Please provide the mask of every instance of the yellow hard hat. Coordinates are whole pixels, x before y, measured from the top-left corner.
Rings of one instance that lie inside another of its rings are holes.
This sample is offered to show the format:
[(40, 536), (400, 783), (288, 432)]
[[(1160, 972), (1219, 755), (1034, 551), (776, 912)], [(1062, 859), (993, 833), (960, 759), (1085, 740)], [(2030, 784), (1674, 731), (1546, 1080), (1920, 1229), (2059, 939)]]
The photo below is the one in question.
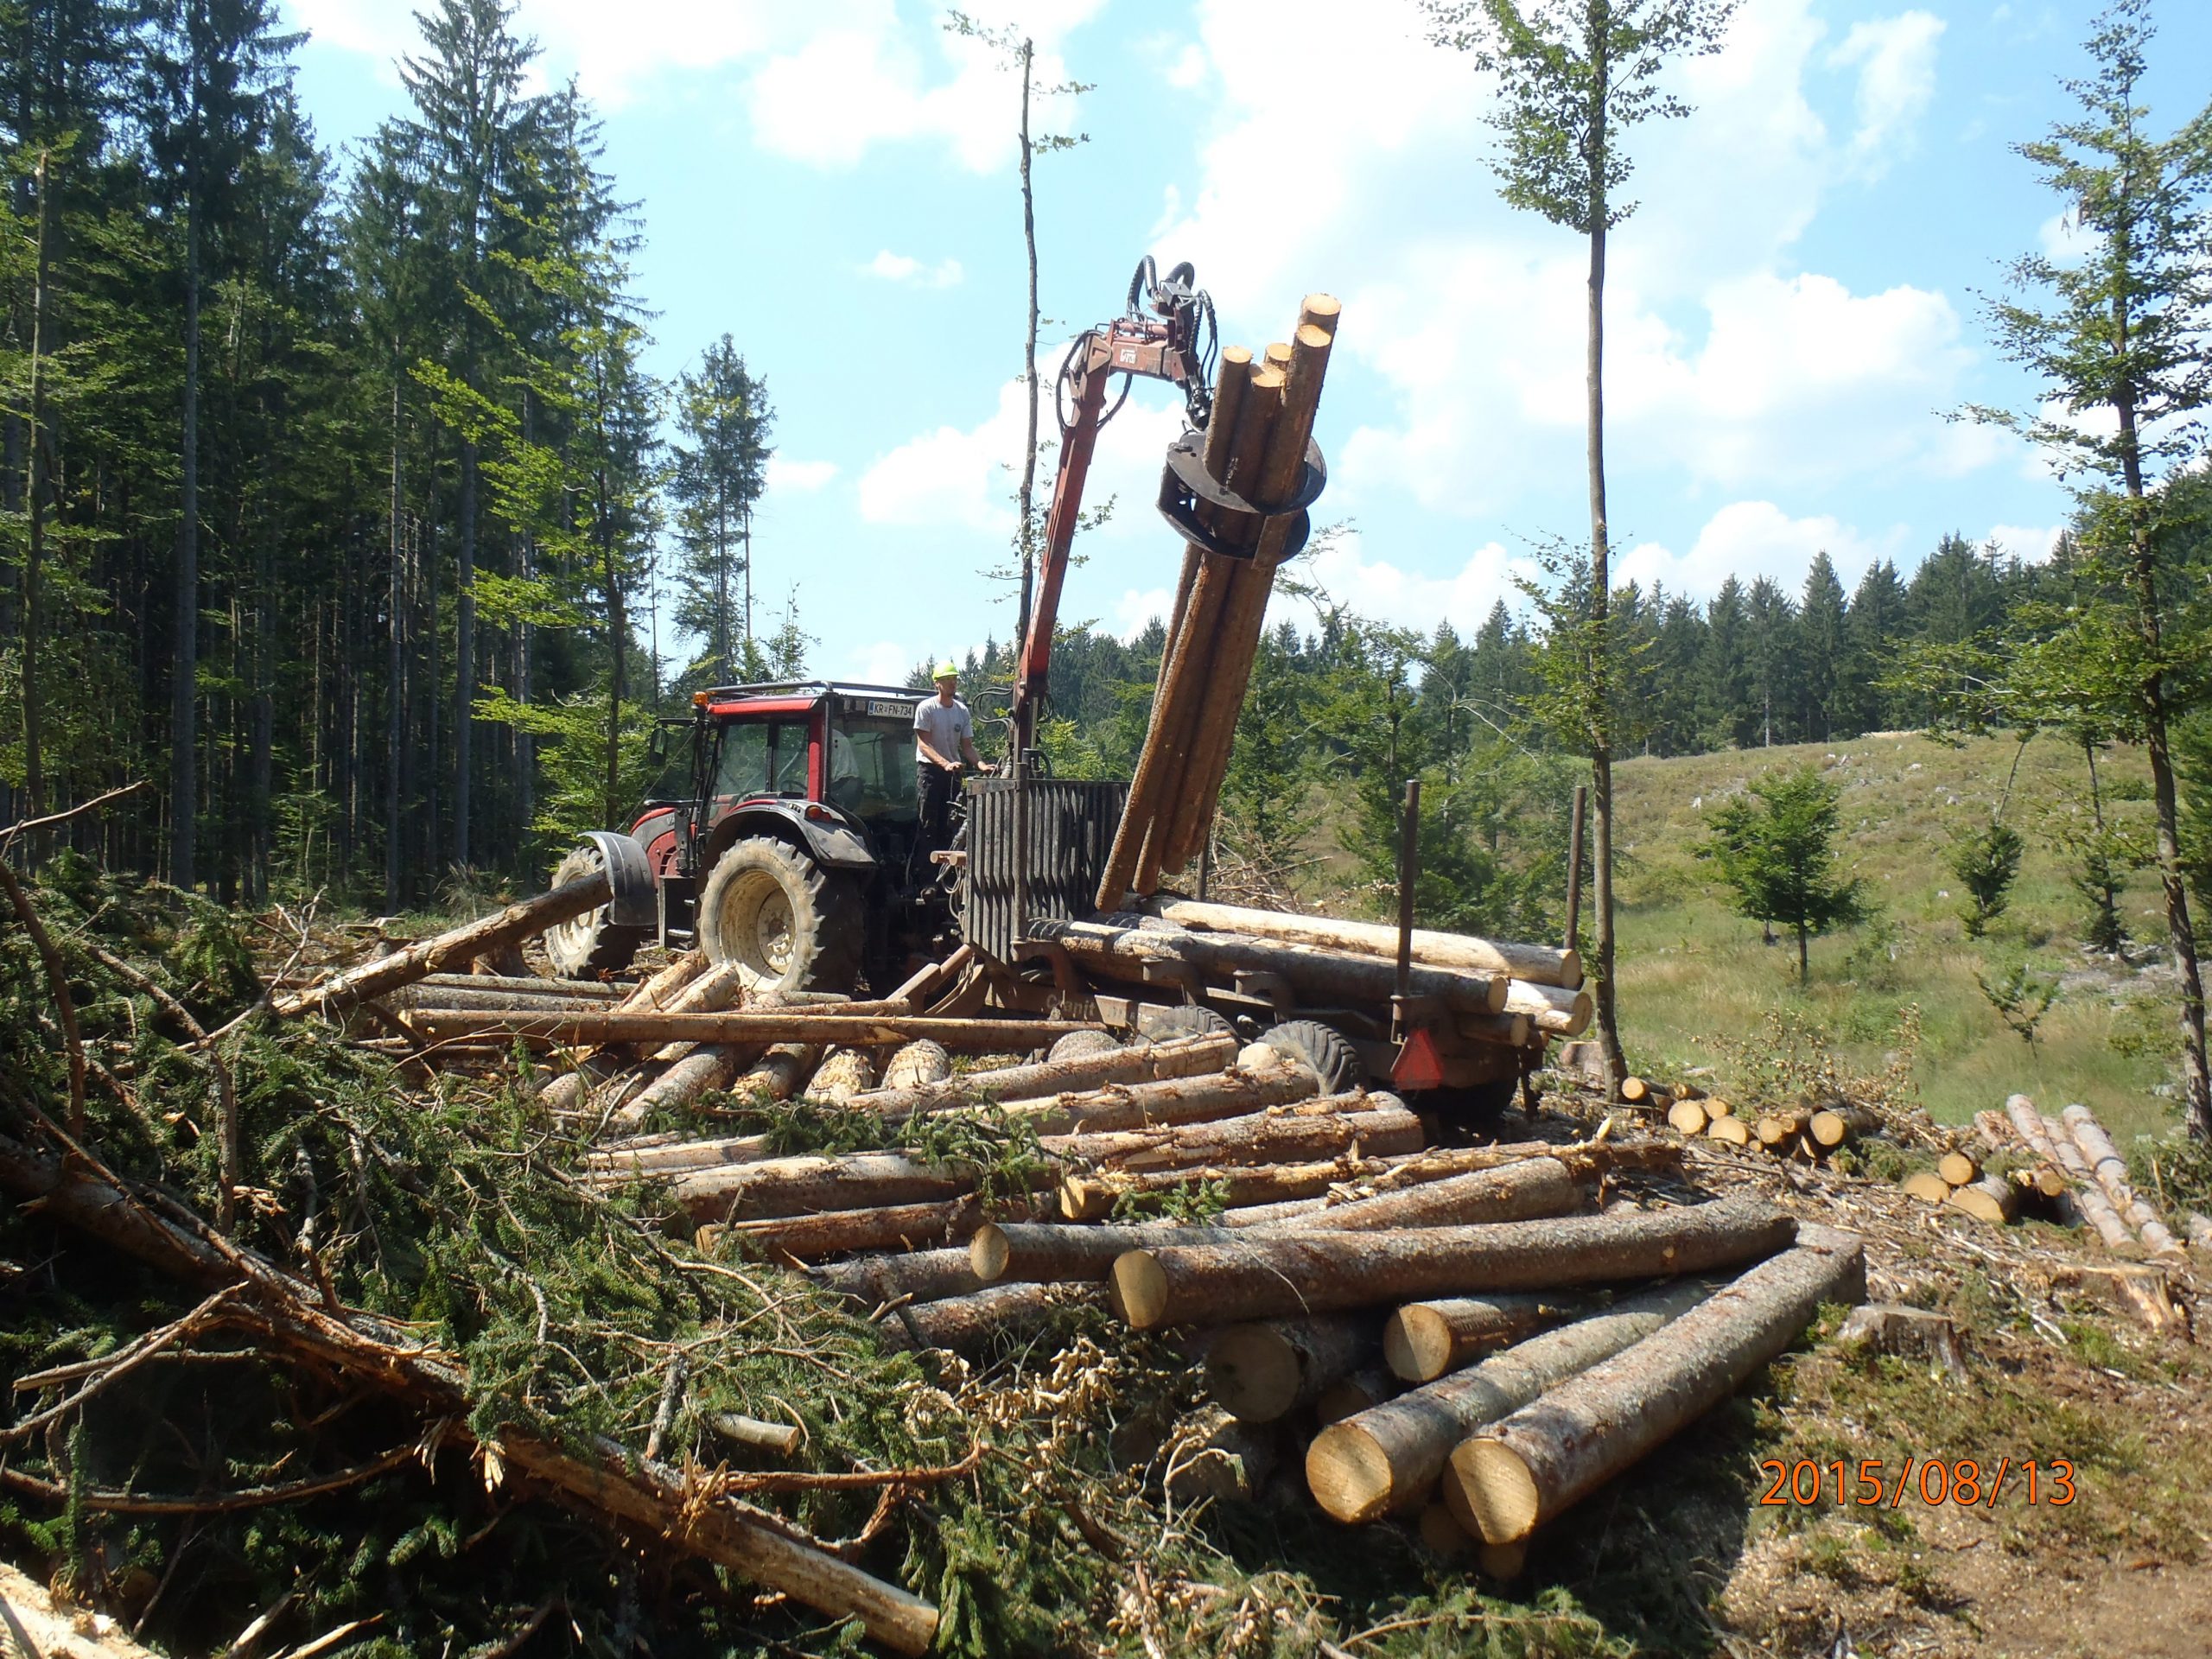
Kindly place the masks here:
[(957, 665), (949, 658), (939, 663), (935, 671), (933, 677), (937, 679), (943, 679), (950, 677), (957, 677), (959, 671)]

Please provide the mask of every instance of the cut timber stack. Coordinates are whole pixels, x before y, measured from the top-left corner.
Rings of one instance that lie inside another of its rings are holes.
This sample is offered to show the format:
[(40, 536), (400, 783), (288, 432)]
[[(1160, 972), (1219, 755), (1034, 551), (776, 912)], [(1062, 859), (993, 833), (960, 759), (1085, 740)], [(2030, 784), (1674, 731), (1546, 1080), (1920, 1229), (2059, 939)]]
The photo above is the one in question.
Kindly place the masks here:
[[(1156, 892), (1161, 874), (1185, 868), (1206, 841), (1259, 639), (1275, 568), (1287, 550), (1293, 520), (1224, 512), (1208, 504), (1199, 507), (1201, 520), (1241, 556), (1189, 545), (1156, 685), (1148, 729), (1096, 902), (1099, 910), (1118, 910), (1128, 893)], [(1255, 361), (1249, 351), (1232, 346), (1223, 351), (1203, 462), (1212, 480), (1263, 514), (1293, 501), (1300, 486), (1339, 310), (1333, 297), (1309, 296), (1291, 342)]]

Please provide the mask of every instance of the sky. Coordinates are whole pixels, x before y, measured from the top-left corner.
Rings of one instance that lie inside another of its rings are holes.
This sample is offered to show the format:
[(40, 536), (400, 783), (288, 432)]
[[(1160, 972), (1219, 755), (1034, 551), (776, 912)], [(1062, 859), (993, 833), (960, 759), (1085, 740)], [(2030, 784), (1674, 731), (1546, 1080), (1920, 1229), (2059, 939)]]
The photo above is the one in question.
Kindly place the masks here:
[[(2064, 118), (2092, 4), (1743, 0), (1720, 50), (1672, 73), (1691, 115), (1633, 131), (1632, 215), (1612, 234), (1607, 295), (1607, 464), (1617, 577), (1707, 599), (1730, 574), (1797, 588), (1822, 550), (1849, 588), (1879, 558), (1909, 572), (1948, 531), (2044, 557), (2069, 499), (2038, 458), (1999, 430), (1951, 418), (1967, 403), (2031, 407), (2040, 390), (1994, 350), (1984, 309), (2018, 253), (2068, 249), (2063, 208), (2010, 148)], [(1316, 435), (1331, 466), (1308, 580), (1357, 613), (1401, 625), (1471, 632), (1551, 541), (1586, 537), (1584, 239), (1503, 203), (1491, 168), (1492, 89), (1459, 54), (1427, 43), (1414, 1), (968, 0), (967, 12), (1035, 39), (1039, 85), (1090, 87), (1039, 105), (1039, 126), (1086, 138), (1035, 165), (1046, 389), (1072, 337), (1119, 311), (1138, 257), (1194, 263), (1231, 343), (1286, 339), (1306, 293), (1332, 292), (1344, 308)], [(770, 389), (776, 454), (754, 523), (756, 628), (795, 599), (818, 672), (882, 681), (1014, 631), (1009, 556), (1023, 425), (1024, 265), (1015, 137), (1019, 84), (988, 50), (945, 31), (942, 7), (880, 0), (521, 0), (516, 27), (539, 41), (545, 81), (575, 78), (603, 117), (607, 168), (637, 213), (634, 291), (652, 314), (652, 370), (671, 378), (727, 333)], [(1088, 499), (1114, 511), (1078, 540), (1061, 617), (1129, 636), (1167, 606), (1181, 546), (1153, 508), (1161, 454), (1180, 430), (1180, 399), (1152, 385), (1104, 432)], [(408, 5), (391, 0), (283, 0), (289, 23), (308, 31), (296, 82), (323, 143), (341, 156), (406, 102), (394, 60), (419, 44)], [(2212, 5), (2165, 0), (2147, 98), (2163, 132), (2212, 96)], [(1279, 597), (1275, 614), (1310, 626), (1303, 602)]]

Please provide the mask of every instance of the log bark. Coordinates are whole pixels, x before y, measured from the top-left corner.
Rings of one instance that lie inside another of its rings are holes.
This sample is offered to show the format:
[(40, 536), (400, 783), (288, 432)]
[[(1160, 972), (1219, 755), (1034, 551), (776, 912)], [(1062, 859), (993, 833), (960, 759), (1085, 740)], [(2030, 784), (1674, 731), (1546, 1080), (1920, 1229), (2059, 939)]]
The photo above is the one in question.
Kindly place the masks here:
[[(1126, 978), (1139, 976), (1147, 964), (1173, 963), (1227, 982), (1239, 972), (1277, 974), (1303, 995), (1319, 1001), (1388, 1001), (1395, 992), (1395, 962), (1319, 947), (1230, 935), (1140, 925), (1144, 918), (1109, 914), (1087, 921), (1038, 921), (1031, 930), (1038, 937), (1060, 944), (1087, 968)], [(1508, 982), (1503, 977), (1420, 966), (1412, 974), (1411, 994), (1430, 997), (1459, 1013), (1496, 1014), (1505, 1010)]]
[(770, 1422), (734, 1412), (710, 1414), (706, 1420), (709, 1427), (720, 1437), (741, 1445), (772, 1452), (780, 1457), (788, 1457), (798, 1448), (804, 1431), (797, 1425)]
[(971, 1195), (938, 1203), (918, 1203), (710, 1224), (699, 1231), (702, 1250), (741, 1244), (772, 1259), (804, 1263), (862, 1251), (930, 1249), (966, 1239), (982, 1221), (981, 1206)]
[(2010, 1222), (2018, 1212), (2018, 1192), (2011, 1182), (1993, 1175), (1973, 1183), (1962, 1184), (1951, 1191), (1946, 1201), (1950, 1205), (1990, 1224), (2001, 1226)]
[(1482, 1298), (1458, 1298), (1410, 1303), (1395, 1311), (1384, 1323), (1382, 1339), (1384, 1362), (1396, 1376), (1410, 1384), (1427, 1383), (1556, 1324), (1590, 1313), (1593, 1305), (1591, 1297), (1556, 1293), (1502, 1293)]
[(1308, 1449), (1306, 1468), (1309, 1488), (1322, 1508), (1339, 1522), (1361, 1522), (1408, 1510), (1423, 1500), (1446, 1467), (1456, 1445), (1482, 1426), (1513, 1413), (1564, 1380), (1628, 1349), (1693, 1308), (1714, 1291), (1712, 1282), (1684, 1281), (1626, 1298), (1609, 1310), (1573, 1321), (1462, 1370), (1453, 1372), (1323, 1431)]
[(794, 1098), (816, 1068), (821, 1053), (819, 1046), (805, 1043), (774, 1044), (736, 1079), (732, 1092), (780, 1102)]
[(2062, 1121), (2107, 1198), (2144, 1247), (2153, 1255), (2177, 1253), (2182, 1249), (2173, 1234), (2133, 1189), (2125, 1163), (2092, 1112), (2085, 1105), (2075, 1104), (2064, 1108)]
[(1865, 1252), (1857, 1236), (1807, 1225), (1795, 1247), (1751, 1269), (1662, 1330), (1566, 1382), (1454, 1451), (1444, 1490), (1457, 1515), (1472, 1517), (1486, 1542), (1508, 1543), (1525, 1538), (1724, 1399), (1797, 1338), (1824, 1302), (1858, 1303), (1865, 1299)]
[(1255, 1322), (1233, 1325), (1218, 1333), (1207, 1350), (1204, 1363), (1205, 1386), (1212, 1400), (1241, 1421), (1252, 1423), (1274, 1423), (1299, 1408), (1315, 1404), (1325, 1390), (1351, 1373), (1373, 1363), (1380, 1347), (1376, 1321), (1365, 1316), (1333, 1316), (1322, 1318)]
[[(99, 1237), (161, 1271), (210, 1289), (244, 1281), (265, 1341), (320, 1363), (442, 1425), (446, 1445), (463, 1452), (477, 1441), (469, 1428), (474, 1408), (461, 1373), (406, 1331), (344, 1306), (327, 1306), (315, 1288), (251, 1252), (217, 1245), (154, 1212), (82, 1155), (64, 1162), (0, 1136), (0, 1183), (19, 1200), (41, 1199), (47, 1214)], [(601, 1436), (563, 1449), (512, 1424), (482, 1440), (513, 1471), (547, 1487), (564, 1506), (600, 1522), (616, 1523), (785, 1593), (836, 1618), (859, 1618), (871, 1636), (899, 1653), (919, 1655), (934, 1641), (938, 1615), (928, 1603), (789, 1535), (788, 1522), (728, 1499), (705, 1502), (685, 1476)]]
[(980, 1283), (1106, 1281), (1116, 1258), (1129, 1250), (1196, 1243), (1223, 1243), (1234, 1236), (1224, 1230), (1173, 1222), (1085, 1225), (1042, 1223), (985, 1223), (969, 1242), (969, 1268)]
[(864, 1051), (850, 1048), (831, 1049), (806, 1085), (808, 1098), (844, 1103), (872, 1087), (876, 1080), (874, 1059)]
[(1114, 1284), (1125, 1318), (1136, 1329), (1350, 1309), (1388, 1301), (1503, 1290), (1538, 1290), (1707, 1270), (1760, 1259), (1789, 1245), (1795, 1221), (1759, 1198), (1742, 1198), (1676, 1210), (1620, 1216), (1581, 1217), (1372, 1235), (1338, 1234), (1312, 1229), (1256, 1236), (1240, 1234), (1233, 1244), (1130, 1252), (1114, 1265)]
[(424, 1035), (436, 1039), (491, 1033), (499, 1038), (553, 1044), (664, 1043), (675, 1041), (746, 1043), (798, 1042), (886, 1047), (920, 1038), (931, 1038), (954, 1050), (982, 1051), (1032, 1046), (1071, 1030), (1098, 1028), (1094, 1022), (1033, 1021), (1007, 1019), (972, 1020), (789, 1009), (764, 1012), (626, 1014), (597, 1012), (546, 1015), (454, 1014), (420, 1021)]
[(1330, 1096), (1242, 1117), (1154, 1129), (1041, 1138), (1044, 1149), (1072, 1163), (1151, 1171), (1222, 1163), (1262, 1164), (1313, 1160), (1350, 1154), (1379, 1156), (1414, 1151), (1427, 1140), (1419, 1118), (1389, 1095)]
[(850, 1103), (894, 1121), (916, 1113), (990, 1101), (1003, 1103), (1038, 1099), (1117, 1084), (1133, 1084), (1197, 1076), (1221, 1070), (1231, 1063), (1239, 1047), (1235, 1038), (1223, 1034), (1110, 1049), (1058, 1060), (974, 1072), (941, 1083), (899, 1089), (887, 1088), (855, 1097)]
[(868, 1312), (892, 1303), (931, 1301), (969, 1295), (988, 1287), (974, 1273), (966, 1245), (869, 1257), (814, 1267), (809, 1273), (817, 1281)]
[(707, 1094), (728, 1088), (746, 1064), (755, 1056), (755, 1050), (721, 1045), (705, 1045), (666, 1068), (609, 1116), (609, 1127), (620, 1129), (644, 1122), (653, 1111), (693, 1103)]
[(1086, 1135), (1243, 1117), (1271, 1107), (1313, 1099), (1319, 1094), (1319, 1080), (1308, 1067), (1273, 1063), (1252, 1071), (1240, 1066), (1216, 1073), (1067, 1094), (1007, 1105), (1008, 1114), (1027, 1118), (1042, 1135)]
[(1521, 1221), (1567, 1214), (1582, 1206), (1587, 1193), (1563, 1163), (1554, 1159), (1530, 1159), (1489, 1170), (1476, 1171), (1324, 1208), (1257, 1230), (1262, 1234), (1280, 1228), (1368, 1230)]
[(606, 873), (600, 871), (358, 967), (275, 1002), (274, 1013), (287, 1019), (315, 1011), (340, 1016), (365, 1001), (379, 997), (433, 973), (463, 968), (475, 958), (607, 903), (610, 890)]
[(1103, 1299), (1103, 1287), (1095, 1285), (1018, 1283), (987, 1288), (972, 1294), (915, 1303), (896, 1309), (883, 1321), (886, 1332), (918, 1348), (971, 1354), (983, 1348), (1001, 1333), (1033, 1328), (1062, 1312), (1098, 1306)]
[(895, 1153), (861, 1153), (831, 1156), (808, 1154), (767, 1160), (702, 1172), (677, 1180), (674, 1198), (696, 1223), (746, 1221), (944, 1200), (972, 1191), (976, 1181), (969, 1173), (920, 1162)]
[(640, 988), (635, 984), (624, 982), (560, 980), (529, 976), (507, 976), (478, 973), (428, 974), (411, 988), (419, 995), (437, 988), (474, 992), (500, 992), (555, 996), (572, 1001), (580, 1001), (620, 1006)]
[[(566, 1114), (580, 1113), (586, 1108), (591, 1091), (615, 1074), (616, 1066), (601, 1059), (594, 1050), (587, 1049), (568, 1056), (571, 1069), (547, 1080), (538, 1090), (537, 1098), (550, 1111)], [(705, 971), (709, 964), (703, 952), (696, 950), (681, 954), (645, 982), (632, 989), (614, 1006), (618, 1012), (652, 1011), (666, 1006), (688, 983)]]
[[(1257, 910), (1162, 894), (1140, 906), (1147, 914), (1191, 931), (1236, 934), (1352, 951), (1395, 962), (1399, 931), (1392, 925)], [(1412, 934), (1412, 956), (1418, 965), (1520, 979), (1538, 984), (1579, 989), (1584, 976), (1579, 952), (1548, 945), (1503, 941), (1416, 928)]]
[(2045, 1142), (2058, 1165), (2072, 1180), (2075, 1203), (2108, 1249), (2129, 1257), (2140, 1254), (2141, 1248), (2136, 1237), (2111, 1202), (2066, 1127), (2056, 1119), (2040, 1118)]
[(389, 1008), (410, 1020), (419, 1014), (436, 1015), (449, 1013), (553, 1013), (609, 1009), (614, 1005), (609, 998), (565, 995), (549, 983), (548, 990), (535, 992), (415, 985), (400, 988), (385, 999)]
[(885, 1063), (880, 1085), (886, 1090), (916, 1087), (944, 1082), (953, 1075), (950, 1058), (943, 1045), (929, 1039), (921, 1039), (899, 1046)]

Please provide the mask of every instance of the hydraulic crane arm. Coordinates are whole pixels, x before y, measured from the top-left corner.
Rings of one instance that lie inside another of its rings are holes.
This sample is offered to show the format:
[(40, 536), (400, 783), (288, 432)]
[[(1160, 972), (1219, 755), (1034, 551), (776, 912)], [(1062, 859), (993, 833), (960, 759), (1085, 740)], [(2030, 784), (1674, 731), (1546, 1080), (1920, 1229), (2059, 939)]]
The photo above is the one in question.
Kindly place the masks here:
[[(1125, 314), (1077, 337), (1062, 365), (1054, 397), (1061, 430), (1061, 453), (1048, 515), (1034, 603), (1018, 662), (1010, 712), (1015, 765), (1025, 771), (1046, 696), (1059, 600), (1098, 433), (1125, 403), (1136, 376), (1161, 379), (1182, 390), (1191, 428), (1203, 430), (1211, 411), (1211, 372), (1217, 345), (1211, 301), (1194, 286), (1195, 270), (1187, 263), (1176, 265), (1162, 281), (1147, 255), (1132, 276)], [(1118, 398), (1108, 406), (1109, 383), (1116, 374), (1124, 377)]]

